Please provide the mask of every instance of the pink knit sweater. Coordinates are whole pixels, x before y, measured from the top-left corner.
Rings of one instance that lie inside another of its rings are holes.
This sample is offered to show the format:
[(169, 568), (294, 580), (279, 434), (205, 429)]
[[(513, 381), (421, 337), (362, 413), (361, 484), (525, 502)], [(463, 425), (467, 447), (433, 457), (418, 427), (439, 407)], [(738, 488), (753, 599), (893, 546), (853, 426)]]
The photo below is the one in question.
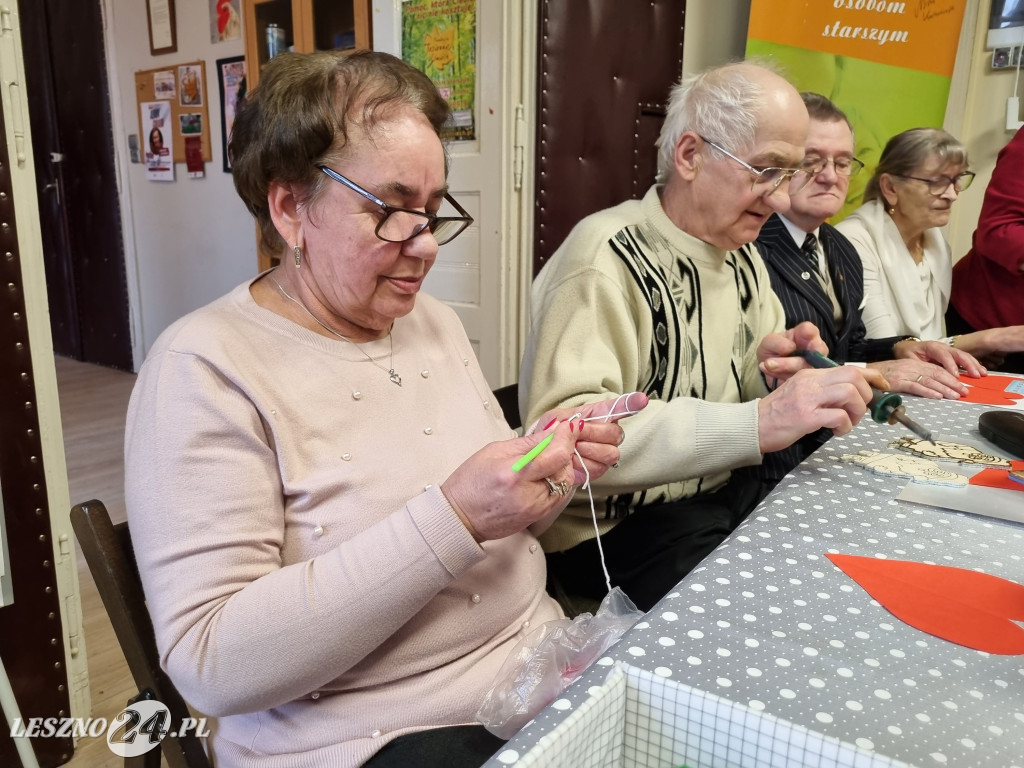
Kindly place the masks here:
[[(455, 314), (436, 300), (421, 294), (414, 311), (394, 324), (394, 367), (404, 380), (400, 389), (354, 345), (316, 335), (255, 304), (246, 285), (175, 323), (159, 338), (142, 368), (130, 405), (126, 438), (126, 493), (129, 521), (163, 665), (192, 707), (217, 718), (212, 751), (219, 767), (286, 768), (358, 766), (397, 735), (430, 727), (471, 722), (501, 663), (525, 629), (561, 615), (546, 593), (543, 553), (529, 532), (479, 546), (437, 489), (457, 465), (488, 442), (512, 436)], [(359, 345), (380, 364), (391, 367), (387, 339)]]

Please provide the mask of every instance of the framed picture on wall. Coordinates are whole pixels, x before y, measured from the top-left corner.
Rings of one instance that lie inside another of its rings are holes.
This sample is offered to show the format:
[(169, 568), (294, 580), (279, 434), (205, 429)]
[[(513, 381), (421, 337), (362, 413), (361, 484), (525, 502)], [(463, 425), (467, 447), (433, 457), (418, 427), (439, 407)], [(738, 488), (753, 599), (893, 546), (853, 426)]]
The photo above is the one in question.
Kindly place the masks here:
[(146, 4), (147, 18), (151, 55), (156, 55), (177, 52), (175, 4), (175, 0), (145, 0)]
[(217, 60), (217, 67), (221, 109), (223, 171), (227, 173), (231, 172), (230, 161), (227, 149), (237, 104), (245, 97), (246, 87), (245, 56), (236, 56)]

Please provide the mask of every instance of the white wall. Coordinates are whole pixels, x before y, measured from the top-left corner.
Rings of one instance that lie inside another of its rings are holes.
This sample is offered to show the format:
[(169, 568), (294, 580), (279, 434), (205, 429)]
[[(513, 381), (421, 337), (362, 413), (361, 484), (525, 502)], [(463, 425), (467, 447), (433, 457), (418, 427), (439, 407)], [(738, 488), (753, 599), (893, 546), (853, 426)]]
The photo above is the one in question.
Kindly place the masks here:
[(743, 59), (746, 45), (746, 37), (751, 0), (698, 0), (687, 4), (684, 34), (683, 73), (688, 74), (699, 72), (711, 67)]
[[(256, 273), (255, 232), (252, 220), (234, 190), (230, 174), (224, 173), (221, 147), (220, 104), (215, 60), (244, 53), (242, 40), (213, 44), (210, 40), (209, 0), (176, 0), (177, 53), (150, 56), (145, 2), (141, 0), (103, 0), (115, 146), (118, 166), (136, 369), (158, 336), (173, 320), (215, 299)], [(205, 179), (189, 179), (183, 162), (176, 165), (176, 182), (166, 183), (146, 181), (144, 164), (130, 162), (127, 135), (139, 133), (134, 73), (198, 60), (205, 61), (212, 162), (205, 163)]]
[(947, 234), (955, 261), (970, 250), (972, 235), (979, 217), (985, 190), (991, 177), (997, 154), (1015, 134), (1005, 128), (1006, 101), (1013, 93), (1016, 71), (991, 69), (991, 50), (986, 50), (985, 43), (991, 0), (969, 0), (966, 14), (974, 14), (974, 23), (969, 31), (971, 44), (962, 60), (958, 59), (955, 79), (962, 78), (967, 82), (963, 93), (952, 93), (945, 128), (962, 140), (967, 148), (971, 169), (978, 174), (971, 188), (960, 195), (954, 208)]

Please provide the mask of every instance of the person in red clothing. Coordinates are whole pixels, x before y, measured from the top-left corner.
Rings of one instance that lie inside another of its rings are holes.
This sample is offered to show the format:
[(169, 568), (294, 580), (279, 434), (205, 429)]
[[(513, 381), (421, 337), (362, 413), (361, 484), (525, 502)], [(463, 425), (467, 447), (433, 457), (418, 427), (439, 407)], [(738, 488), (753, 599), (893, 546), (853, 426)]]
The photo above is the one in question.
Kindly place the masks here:
[[(1024, 129), (1020, 129), (1009, 143), (999, 154), (991, 180), (987, 188), (977, 228), (974, 233), (972, 250), (954, 266), (950, 303), (946, 315), (947, 333), (958, 334), (1005, 326), (1024, 325)], [(998, 369), (1024, 374), (1024, 353), (1008, 354)]]

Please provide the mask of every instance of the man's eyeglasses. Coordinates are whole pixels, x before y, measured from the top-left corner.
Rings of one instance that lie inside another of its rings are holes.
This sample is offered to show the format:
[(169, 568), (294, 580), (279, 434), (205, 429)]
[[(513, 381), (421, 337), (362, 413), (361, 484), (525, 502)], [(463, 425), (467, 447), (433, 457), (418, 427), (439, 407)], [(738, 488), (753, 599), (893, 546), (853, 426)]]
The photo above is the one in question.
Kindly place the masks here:
[(788, 193), (796, 193), (805, 186), (812, 176), (801, 168), (796, 169), (788, 168), (770, 167), (759, 169), (754, 167), (707, 138), (700, 136), (703, 141), (715, 149), (721, 152), (744, 167), (754, 176), (751, 191), (757, 191), (759, 187), (763, 193), (770, 194), (780, 187), (785, 180), (789, 182)]
[(803, 160), (803, 170), (812, 177), (824, 171), (830, 162), (833, 166), (836, 174), (840, 176), (851, 177), (859, 173), (864, 167), (864, 163), (855, 157), (839, 157), (833, 158), (809, 156)]
[(915, 180), (922, 182), (928, 185), (929, 192), (934, 196), (940, 196), (952, 185), (955, 191), (959, 193), (969, 188), (975, 176), (975, 172), (965, 171), (953, 177), (943, 176), (932, 179), (922, 178), (914, 176), (897, 174), (891, 175), (901, 178)]
[(344, 176), (324, 165), (318, 165), (318, 169), (331, 178), (376, 204), (381, 208), (383, 215), (376, 227), (375, 233), (378, 238), (388, 242), (403, 242), (413, 239), (427, 229), (432, 233), (439, 246), (451, 241), (469, 227), (474, 220), (447, 192), (444, 197), (456, 210), (460, 215), (455, 217), (439, 216), (433, 213), (398, 207), (388, 204)]

